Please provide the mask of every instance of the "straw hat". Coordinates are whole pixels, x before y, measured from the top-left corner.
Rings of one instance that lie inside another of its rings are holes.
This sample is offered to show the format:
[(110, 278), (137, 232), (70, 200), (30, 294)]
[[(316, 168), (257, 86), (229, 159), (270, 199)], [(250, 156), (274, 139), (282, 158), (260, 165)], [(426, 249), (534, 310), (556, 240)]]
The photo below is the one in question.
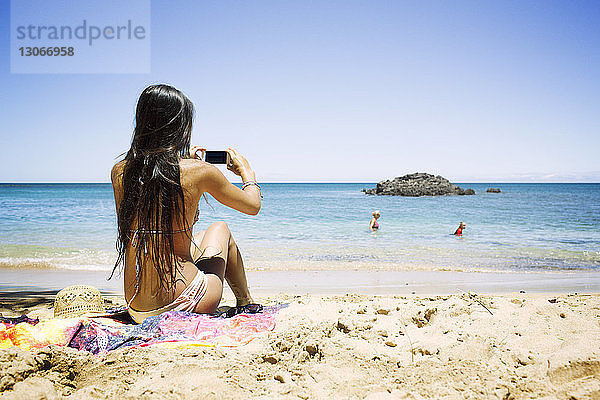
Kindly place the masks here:
[(54, 305), (54, 318), (68, 318), (79, 317), (84, 315), (88, 316), (104, 314), (105, 310), (103, 304), (103, 300), (100, 292), (96, 287), (85, 285), (73, 285), (65, 288), (58, 292), (55, 298)]

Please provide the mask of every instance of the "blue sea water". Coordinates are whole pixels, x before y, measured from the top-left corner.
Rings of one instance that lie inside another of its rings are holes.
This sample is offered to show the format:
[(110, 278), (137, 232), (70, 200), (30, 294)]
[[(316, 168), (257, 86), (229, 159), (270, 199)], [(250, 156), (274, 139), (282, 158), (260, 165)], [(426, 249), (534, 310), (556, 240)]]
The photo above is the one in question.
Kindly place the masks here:
[[(199, 231), (215, 221), (224, 220), (229, 224), (249, 269), (264, 270), (292, 269), (301, 270), (329, 269), (342, 270), (505, 270), (518, 271), (587, 269), (600, 271), (600, 184), (520, 184), (494, 183), (460, 184), (476, 191), (476, 196), (402, 197), (367, 196), (360, 189), (372, 187), (374, 183), (330, 184), (303, 184), (263, 184), (263, 210), (256, 216), (247, 216), (225, 207), (212, 198), (200, 203), (200, 219), (194, 228)], [(110, 184), (0, 184), (0, 268), (63, 268), (77, 270), (110, 270), (115, 260), (116, 218), (112, 190)], [(374, 233), (367, 228), (374, 209), (381, 209), (380, 230)], [(451, 235), (461, 220), (468, 225), (462, 238)], [(501, 187), (501, 194), (484, 193), (487, 187)]]

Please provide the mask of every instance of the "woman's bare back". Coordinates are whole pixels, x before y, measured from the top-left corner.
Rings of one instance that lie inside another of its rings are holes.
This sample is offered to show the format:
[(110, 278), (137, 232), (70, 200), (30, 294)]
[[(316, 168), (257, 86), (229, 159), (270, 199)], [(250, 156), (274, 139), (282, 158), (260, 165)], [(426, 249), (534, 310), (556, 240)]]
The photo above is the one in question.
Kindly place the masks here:
[[(193, 262), (191, 247), (194, 246), (192, 239), (192, 228), (198, 208), (198, 204), (203, 192), (198, 189), (197, 178), (203, 166), (201, 160), (183, 159), (180, 162), (180, 181), (184, 193), (185, 219), (189, 230), (177, 225), (172, 226), (173, 233), (174, 251), (178, 266), (177, 281), (174, 290), (168, 291), (161, 290), (159, 275), (153, 263), (151, 253), (143, 260), (136, 260), (136, 250), (131, 242), (127, 248), (124, 266), (124, 279), (125, 299), (129, 302), (136, 292), (136, 261), (140, 267), (139, 286), (138, 293), (130, 304), (133, 308), (142, 311), (156, 309), (168, 304), (178, 297), (198, 271)], [(113, 168), (112, 175), (116, 206), (118, 211), (123, 194), (122, 177), (124, 161), (120, 161)], [(132, 235), (136, 234), (137, 226), (132, 225), (131, 230)]]

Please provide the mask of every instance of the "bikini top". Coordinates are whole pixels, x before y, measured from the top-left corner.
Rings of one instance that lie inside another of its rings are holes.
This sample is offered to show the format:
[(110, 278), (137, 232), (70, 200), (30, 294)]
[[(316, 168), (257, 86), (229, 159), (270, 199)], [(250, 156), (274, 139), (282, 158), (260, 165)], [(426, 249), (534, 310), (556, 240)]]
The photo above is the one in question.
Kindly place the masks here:
[(149, 234), (171, 234), (180, 233), (188, 231), (192, 229), (194, 224), (198, 221), (199, 217), (199, 209), (197, 209), (194, 218), (194, 222), (188, 227), (184, 229), (180, 229), (171, 231), (153, 230), (140, 229), (134, 230), (129, 230), (134, 234), (131, 240), (132, 246), (135, 247), (136, 245), (136, 241), (138, 233)]

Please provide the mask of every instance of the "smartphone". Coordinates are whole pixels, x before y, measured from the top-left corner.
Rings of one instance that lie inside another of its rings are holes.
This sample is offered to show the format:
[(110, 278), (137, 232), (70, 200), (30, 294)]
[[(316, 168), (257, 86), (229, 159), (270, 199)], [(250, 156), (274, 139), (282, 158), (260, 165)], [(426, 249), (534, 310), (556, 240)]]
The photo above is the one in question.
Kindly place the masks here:
[(229, 159), (229, 155), (230, 154), (225, 151), (206, 151), (204, 161), (208, 163), (215, 164), (229, 164), (230, 158)]

